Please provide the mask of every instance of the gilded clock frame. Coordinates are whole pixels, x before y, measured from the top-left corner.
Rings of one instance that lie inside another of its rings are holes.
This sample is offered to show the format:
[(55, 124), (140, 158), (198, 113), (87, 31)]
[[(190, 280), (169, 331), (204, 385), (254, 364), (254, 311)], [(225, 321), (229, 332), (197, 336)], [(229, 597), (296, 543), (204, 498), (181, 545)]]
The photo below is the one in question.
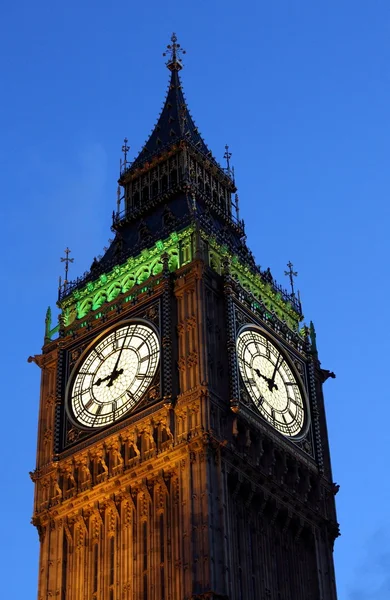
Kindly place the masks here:
[(92, 349), (98, 345), (100, 340), (110, 335), (111, 332), (131, 324), (141, 324), (151, 329), (156, 335), (158, 341), (159, 355), (158, 363), (153, 377), (145, 391), (144, 396), (153, 384), (161, 371), (162, 357), (162, 352), (161, 333), (153, 323), (145, 319), (136, 316), (132, 317), (129, 314), (129, 318), (120, 320), (103, 330), (95, 337), (91, 341), (84, 349), (70, 370), (65, 389), (64, 402), (64, 411), (70, 422), (78, 429), (87, 433), (95, 434), (108, 429), (120, 423), (134, 415), (143, 399), (143, 397), (140, 398), (133, 408), (128, 411), (117, 420), (104, 426), (94, 428), (85, 426), (77, 420), (73, 413), (71, 406), (71, 394), (73, 385), (79, 369)]
[(265, 419), (259, 409), (257, 409), (252, 398), (243, 381), (239, 365), (239, 358), (236, 348), (236, 366), (238, 381), (242, 383), (246, 392), (251, 400), (251, 411), (260, 416), (263, 422), (274, 431), (275, 431), (285, 439), (292, 442), (298, 442), (306, 438), (309, 432), (311, 423), (310, 405), (306, 386), (291, 357), (289, 350), (274, 336), (264, 327), (254, 322), (248, 321), (244, 324), (239, 326), (236, 331), (235, 338), (235, 344), (240, 334), (247, 330), (256, 330), (273, 344), (279, 350), (298, 383), (304, 407), (304, 423), (299, 434), (292, 436), (285, 435)]

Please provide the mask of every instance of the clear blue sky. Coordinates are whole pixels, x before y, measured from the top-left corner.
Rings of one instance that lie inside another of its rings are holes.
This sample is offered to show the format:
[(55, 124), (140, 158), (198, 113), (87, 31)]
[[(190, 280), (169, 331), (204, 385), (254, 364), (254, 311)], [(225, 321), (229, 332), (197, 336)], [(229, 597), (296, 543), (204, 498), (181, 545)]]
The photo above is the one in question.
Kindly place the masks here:
[(258, 262), (282, 282), (285, 265), (290, 259), (296, 268), (306, 319), (315, 321), (322, 367), (336, 371), (337, 379), (326, 382), (327, 411), (335, 481), (342, 486), (336, 501), (342, 536), (336, 543), (335, 559), (340, 600), (383, 600), (390, 597), (389, 358), (389, 208), (390, 4), (388, 0), (241, 0), (220, 0), (127, 2), (91, 0), (61, 2), (22, 0), (2, 3), (0, 18), (0, 187), (2, 196), (0, 211), (3, 303), (2, 404), (4, 449), (1, 487), (2, 545), (0, 550), (1, 596), (8, 600), (36, 598), (38, 549), (36, 532), (30, 523), (34, 490), (27, 473), (34, 468), (39, 381), (38, 367), (25, 361), (30, 354), (40, 353), (47, 305), (55, 306), (58, 276), (63, 271), (59, 259), (68, 244), (75, 259), (71, 275), (81, 274), (108, 243), (122, 141), (127, 134), (133, 155), (138, 152), (154, 124), (165, 95), (169, 75), (161, 55), (173, 30), (187, 51), (183, 81), (188, 103), (202, 134), (215, 155), (221, 159), (226, 142), (230, 145), (249, 242)]

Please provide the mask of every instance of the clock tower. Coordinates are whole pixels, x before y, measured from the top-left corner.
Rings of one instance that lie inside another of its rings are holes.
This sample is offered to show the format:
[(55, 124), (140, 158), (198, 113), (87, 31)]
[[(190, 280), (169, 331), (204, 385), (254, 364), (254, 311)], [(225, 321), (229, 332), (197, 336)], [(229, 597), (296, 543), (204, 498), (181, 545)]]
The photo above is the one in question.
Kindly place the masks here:
[(30, 358), (42, 369), (36, 470), (31, 474), (35, 487), (33, 520), (40, 537), (39, 600), (57, 596), (60, 600), (336, 600), (332, 545), (338, 533), (325, 414), (322, 384), (332, 374), (320, 368), (313, 325), (304, 327), (299, 297), (280, 288), (269, 271), (261, 271), (246, 244), (244, 222), (239, 218), (235, 179), (226, 150), (227, 167), (221, 167), (205, 144), (187, 107), (180, 77), (182, 51), (174, 34), (166, 55), (170, 79), (165, 103), (153, 132), (134, 162), (127, 162), (127, 140), (120, 172), (118, 203), (112, 222), (114, 239), (102, 258), (94, 260), (88, 273), (73, 282), (64, 281), (59, 290), (60, 323), (53, 328), (48, 310), (43, 353)]

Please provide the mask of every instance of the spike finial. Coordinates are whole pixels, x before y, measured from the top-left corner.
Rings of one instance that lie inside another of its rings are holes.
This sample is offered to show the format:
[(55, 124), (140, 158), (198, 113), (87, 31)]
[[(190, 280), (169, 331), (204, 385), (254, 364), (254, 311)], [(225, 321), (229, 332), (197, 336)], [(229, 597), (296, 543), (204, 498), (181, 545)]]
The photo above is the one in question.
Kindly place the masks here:
[(290, 260), (287, 264), (287, 266), (289, 270), (287, 271), (285, 271), (285, 275), (289, 277), (291, 286), (292, 296), (295, 296), (294, 285), (294, 276), (295, 278), (298, 274), (298, 272), (294, 271), (293, 270), (293, 265), (291, 261)]
[(130, 146), (128, 146), (128, 140), (126, 136), (124, 139), (124, 142), (122, 146), (123, 157), (123, 161), (121, 164), (122, 168), (125, 170), (126, 170), (128, 164), (127, 157), (128, 151), (130, 150)]
[(65, 278), (63, 283), (65, 286), (68, 282), (68, 277), (69, 263), (73, 263), (74, 262), (74, 258), (69, 258), (69, 253), (70, 255), (71, 250), (67, 247), (64, 252), (65, 252), (65, 257), (61, 257), (60, 260), (61, 262), (65, 262)]
[(230, 151), (229, 153), (229, 147), (226, 143), (225, 147), (225, 151), (224, 158), (226, 161), (227, 167), (226, 169), (229, 174), (230, 171), (230, 159), (232, 155)]
[(174, 32), (171, 37), (171, 42), (173, 43), (167, 45), (167, 51), (163, 53), (163, 57), (169, 55), (169, 59), (166, 63), (168, 69), (172, 71), (178, 71), (183, 68), (183, 64), (181, 59), (181, 55), (187, 52), (181, 48), (180, 44), (177, 43), (177, 37)]

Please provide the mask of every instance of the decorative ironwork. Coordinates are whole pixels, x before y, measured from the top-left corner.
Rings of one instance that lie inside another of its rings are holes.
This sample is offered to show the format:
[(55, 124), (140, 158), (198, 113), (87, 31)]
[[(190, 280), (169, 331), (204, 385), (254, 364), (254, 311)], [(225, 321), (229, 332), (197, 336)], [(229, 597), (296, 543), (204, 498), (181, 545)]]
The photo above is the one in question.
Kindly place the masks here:
[(164, 57), (169, 55), (169, 59), (166, 63), (168, 69), (172, 71), (175, 70), (179, 71), (183, 68), (183, 64), (181, 59), (181, 55), (187, 54), (185, 50), (181, 48), (180, 44), (177, 43), (177, 37), (174, 32), (171, 37), (171, 42), (173, 43), (167, 45), (167, 50), (163, 54)]
[(289, 270), (284, 272), (285, 276), (288, 276), (290, 280), (291, 290), (291, 295), (294, 296), (295, 296), (294, 285), (294, 276), (295, 278), (298, 274), (299, 273), (295, 271), (294, 273), (293, 269), (293, 265), (290, 260), (287, 264), (287, 266), (289, 269)]
[(229, 174), (230, 172), (230, 159), (232, 155), (230, 151), (229, 153), (229, 147), (226, 143), (225, 148), (225, 152), (224, 157), (226, 161), (227, 167), (226, 165), (226, 170)]
[(63, 283), (61, 281), (61, 277), (60, 275), (59, 282), (59, 289), (64, 288), (62, 289), (66, 290), (68, 283), (68, 279), (69, 263), (73, 263), (74, 262), (74, 258), (69, 258), (69, 253), (70, 255), (71, 250), (67, 247), (64, 252), (65, 252), (65, 257), (60, 257), (60, 261), (65, 263), (65, 277)]
[(124, 142), (122, 146), (123, 158), (123, 163), (121, 158), (120, 163), (120, 174), (121, 176), (122, 172), (127, 170), (129, 164), (130, 167), (130, 164), (127, 158), (128, 151), (130, 150), (130, 146), (128, 146), (128, 140), (125, 136), (124, 141)]

